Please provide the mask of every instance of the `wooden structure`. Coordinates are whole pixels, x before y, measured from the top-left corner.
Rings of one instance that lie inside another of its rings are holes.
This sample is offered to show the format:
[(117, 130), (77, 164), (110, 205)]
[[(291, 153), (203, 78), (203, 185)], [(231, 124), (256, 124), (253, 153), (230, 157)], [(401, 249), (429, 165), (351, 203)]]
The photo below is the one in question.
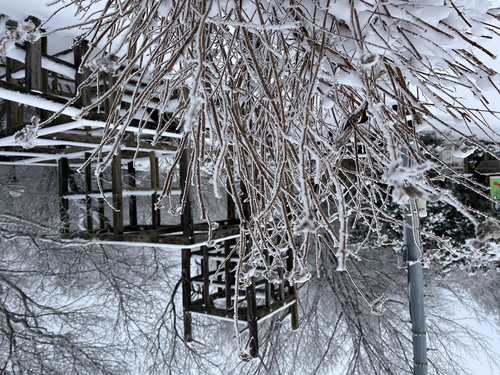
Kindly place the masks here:
[[(234, 320), (236, 310), (239, 321), (248, 322), (249, 354), (255, 358), (258, 354), (259, 341), (258, 337), (258, 323), (276, 313), (282, 311), (291, 313), (292, 329), (298, 329), (298, 311), (296, 301), (296, 286), (285, 282), (273, 284), (261, 276), (253, 278), (249, 285), (236, 285), (234, 269), (236, 268), (239, 259), (237, 254), (231, 255), (235, 243), (230, 240), (225, 240), (223, 246), (216, 248), (210, 248), (203, 246), (198, 250), (185, 250), (183, 256), (189, 264), (183, 267), (184, 272), (191, 269), (193, 264), (198, 261), (199, 265), (197, 274), (185, 275), (184, 281), (186, 285), (183, 289), (185, 292), (190, 291), (184, 297), (184, 309), (185, 323), (190, 321), (190, 314), (195, 313), (208, 315), (222, 319)], [(185, 324), (185, 338), (188, 342), (191, 338), (190, 327)], [(280, 272), (282, 278), (285, 267)], [(291, 258), (287, 258), (290, 267)]]
[[(154, 146), (147, 140), (155, 134), (156, 125), (138, 127), (133, 123), (127, 127), (127, 134), (118, 152), (100, 144), (106, 123), (106, 102), (101, 113), (94, 111), (81, 116), (80, 109), (90, 103), (97, 93), (91, 88), (87, 88), (78, 101), (66, 107), (86, 75), (78, 73), (78, 67), (86, 48), (85, 43), (54, 55), (47, 55), (47, 40), (42, 38), (33, 43), (16, 44), (0, 61), (0, 165), (50, 166), (58, 169), (61, 225), (61, 235), (66, 238), (79, 238), (108, 243), (149, 246), (180, 250), (182, 254), (182, 287), (185, 341), (193, 340), (191, 314), (200, 314), (226, 319), (234, 319), (236, 310), (240, 321), (248, 323), (250, 356), (258, 356), (258, 322), (280, 311), (291, 313), (293, 329), (298, 328), (297, 287), (285, 283), (272, 284), (261, 276), (242, 289), (235, 285), (235, 270), (240, 255), (233, 250), (239, 233), (239, 220), (235, 216), (231, 200), (223, 201), (228, 206), (226, 219), (214, 222), (210, 231), (207, 223), (194, 223), (189, 196), (181, 214), (172, 215), (155, 207), (161, 188), (160, 165), (174, 155), (179, 134), (175, 132), (165, 132), (161, 141)], [(87, 163), (81, 174), (76, 172), (99, 145), (102, 154), (112, 157), (111, 170), (103, 174), (96, 173), (97, 162)], [(182, 158), (179, 173), (179, 184), (174, 192), (181, 196), (187, 188), (184, 183), (190, 156), (187, 152)], [(45, 127), (36, 130), (36, 124), (30, 124), (32, 115), (44, 120), (63, 107), (62, 115)], [(281, 276), (292, 266), (291, 251), (287, 258), (289, 263), (280, 270)], [(104, 88), (112, 82), (113, 78), (107, 73), (101, 82)], [(128, 95), (123, 95), (122, 108), (126, 108)]]

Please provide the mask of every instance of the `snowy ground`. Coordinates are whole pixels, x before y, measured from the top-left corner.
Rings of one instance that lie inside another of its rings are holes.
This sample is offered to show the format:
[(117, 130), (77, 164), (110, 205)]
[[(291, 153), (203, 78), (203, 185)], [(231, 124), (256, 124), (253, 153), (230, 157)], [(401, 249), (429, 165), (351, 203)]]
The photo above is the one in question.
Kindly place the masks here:
[[(495, 327), (493, 324), (481, 323), (470, 317), (470, 311), (463, 305), (463, 309), (457, 311), (456, 319), (462, 320), (464, 324), (468, 325), (472, 329), (488, 338), (489, 343), (493, 351), (498, 351), (500, 347), (500, 335), (498, 332), (498, 327)], [(469, 368), (471, 372), (477, 375), (498, 375), (500, 370), (491, 367), (487, 359), (485, 358), (480, 359), (472, 358), (464, 358), (463, 361), (464, 365)]]

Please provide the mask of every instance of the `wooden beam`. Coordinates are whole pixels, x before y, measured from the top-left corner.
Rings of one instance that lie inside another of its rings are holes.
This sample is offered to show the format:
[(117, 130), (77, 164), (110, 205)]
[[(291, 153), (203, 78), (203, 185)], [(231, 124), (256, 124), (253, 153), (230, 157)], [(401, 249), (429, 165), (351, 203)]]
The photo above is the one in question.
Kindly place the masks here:
[[(75, 74), (75, 69), (73, 64), (61, 59), (57, 57), (60, 53), (53, 55), (49, 55), (46, 51), (46, 38), (42, 38), (42, 68), (48, 72), (62, 76), (67, 77), (62, 79), (64, 83), (73, 82), (71, 79)], [(11, 55), (10, 59), (24, 63), (24, 58), (22, 59), (19, 58), (19, 53), (12, 54), (8, 53), (7, 56)], [(24, 55), (26, 52), (26, 47), (20, 44), (16, 44), (15, 47), (16, 52), (20, 51)], [(10, 20), (8, 22), (10, 27), (16, 27), (11, 25), (17, 25), (17, 23)], [(14, 72), (19, 74), (25, 68), (17, 68)], [(69, 54), (74, 51), (71, 49), (64, 54)], [(25, 71), (21, 78), (24, 79)], [(1, 75), (0, 78), (4, 78)]]
[[(7, 131), (11, 128), (16, 127), (23, 124), (23, 114), (24, 110), (23, 106), (18, 104), (17, 102), (6, 100), (6, 121)], [(5, 65), (6, 71), (5, 75), (7, 83), (17, 85), (18, 81), (11, 76), (16, 71), (23, 68), (23, 64), (10, 58), (5, 57)], [(17, 23), (9, 20), (8, 22), (8, 26), (13, 27), (17, 27)]]
[[(54, 133), (40, 136), (40, 139), (45, 139), (53, 141), (57, 140), (64, 142), (75, 142), (80, 144), (85, 143), (89, 145), (88, 148), (94, 148), (102, 142), (102, 136), (99, 131), (99, 135), (93, 135), (84, 130), (79, 134), (74, 131), (77, 129), (73, 129), (73, 133)], [(141, 141), (139, 143), (131, 137), (126, 137), (122, 140), (122, 144), (127, 148), (134, 152), (138, 150), (140, 151), (149, 152), (156, 150), (161, 152), (170, 151), (174, 152), (176, 149), (175, 147), (162, 144), (154, 145), (154, 146), (147, 142)]]
[(100, 198), (97, 202), (98, 202), (98, 206), (99, 226), (100, 230), (106, 230), (106, 225), (105, 208), (105, 204), (104, 199)]
[[(0, 80), (0, 88), (4, 90), (9, 91), (16, 93), (22, 94), (24, 95), (18, 95), (19, 102), (29, 104), (33, 103), (33, 99), (37, 99), (39, 101), (34, 104), (38, 108), (43, 109), (47, 105), (51, 106), (58, 109), (58, 110), (63, 108), (63, 106), (67, 104), (67, 101), (56, 96), (45, 93), (40, 93), (36, 91), (32, 91), (28, 89), (12, 83)], [(79, 114), (78, 108), (73, 107), (67, 107), (63, 112), (69, 116), (73, 116)], [(10, 94), (6, 93), (4, 99), (9, 100)], [(92, 116), (92, 112), (84, 118), (90, 119)], [(22, 125), (22, 123), (18, 124), (13, 125)]]
[[(295, 301), (295, 296), (289, 295), (282, 301), (274, 301), (269, 308), (263, 307), (259, 309), (258, 310), (257, 315), (257, 319), (259, 320), (264, 318), (274, 312), (279, 310), (288, 304), (289, 304), (294, 301)], [(297, 302), (295, 302), (291, 307), (297, 304)], [(287, 312), (288, 314), (289, 312), (289, 307)]]
[[(194, 304), (189, 307), (189, 311), (194, 313), (203, 314), (209, 316), (213, 316), (223, 318), (230, 320), (234, 319), (234, 310), (224, 310), (213, 307), (206, 307), (202, 305), (196, 305)], [(238, 312), (238, 318), (241, 320), (246, 321), (247, 319), (246, 311), (243, 310)]]
[[(212, 236), (211, 239), (214, 240), (220, 239), (226, 237), (238, 234), (240, 232), (240, 228), (238, 227), (231, 227), (233, 228), (222, 229), (212, 232)], [(196, 234), (190, 238), (188, 240), (189, 243), (202, 243), (207, 241), (207, 233), (204, 233), (200, 234)]]

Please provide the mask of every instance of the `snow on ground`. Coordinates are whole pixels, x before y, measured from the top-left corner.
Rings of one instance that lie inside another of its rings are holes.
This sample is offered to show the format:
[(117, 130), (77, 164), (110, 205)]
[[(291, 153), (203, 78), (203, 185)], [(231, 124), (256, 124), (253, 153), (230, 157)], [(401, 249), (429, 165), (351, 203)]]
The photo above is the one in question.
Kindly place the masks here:
[[(500, 344), (500, 335), (499, 328), (496, 327), (492, 316), (490, 321), (486, 322), (486, 321), (481, 322), (476, 319), (472, 308), (479, 310), (481, 310), (480, 306), (472, 301), (468, 301), (472, 306), (466, 306), (455, 297), (449, 293), (446, 293), (451, 300), (455, 300), (455, 315), (451, 319), (458, 321), (465, 326), (470, 327), (471, 331), (474, 331), (482, 335), (486, 340), (493, 352), (499, 354)], [(461, 362), (473, 375), (500, 375), (499, 368), (492, 367), (487, 358), (475, 358), (471, 356), (468, 357), (464, 356)]]

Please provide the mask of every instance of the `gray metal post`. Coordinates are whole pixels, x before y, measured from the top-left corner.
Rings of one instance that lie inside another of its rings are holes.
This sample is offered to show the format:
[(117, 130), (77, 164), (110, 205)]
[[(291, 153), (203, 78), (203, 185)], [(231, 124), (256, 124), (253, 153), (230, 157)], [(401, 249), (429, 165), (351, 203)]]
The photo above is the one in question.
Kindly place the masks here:
[[(427, 351), (426, 328), (424, 306), (423, 275), (422, 264), (420, 260), (421, 256), (420, 248), (419, 217), (415, 202), (412, 202), (405, 206), (404, 213), (405, 219), (404, 236), (404, 240), (407, 252), (409, 293), (410, 305), (410, 314), (412, 326), (414, 365), (414, 375), (428, 375)], [(403, 151), (403, 161), (406, 166), (409, 164), (408, 157)]]

